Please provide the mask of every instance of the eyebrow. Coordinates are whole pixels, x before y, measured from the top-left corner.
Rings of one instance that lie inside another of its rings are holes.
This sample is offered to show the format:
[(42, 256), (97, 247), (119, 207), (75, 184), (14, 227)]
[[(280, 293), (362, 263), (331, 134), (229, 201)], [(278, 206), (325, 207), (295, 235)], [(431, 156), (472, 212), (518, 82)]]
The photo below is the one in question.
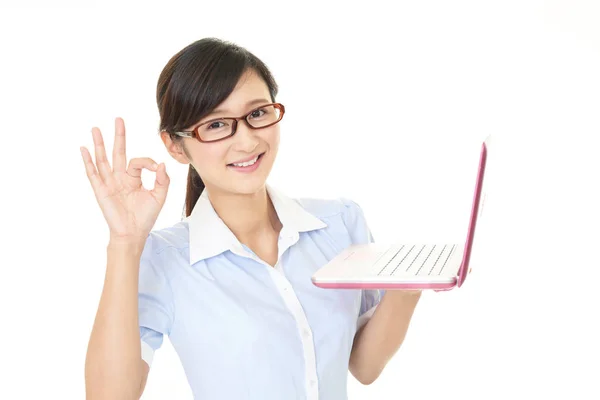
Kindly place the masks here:
[[(265, 104), (270, 103), (270, 101), (263, 98), (259, 98), (250, 101), (246, 103), (246, 107), (259, 104)], [(214, 114), (223, 113), (227, 112), (227, 110), (221, 109), (216, 109), (211, 112), (212, 113), (207, 114), (203, 120), (208, 117)]]

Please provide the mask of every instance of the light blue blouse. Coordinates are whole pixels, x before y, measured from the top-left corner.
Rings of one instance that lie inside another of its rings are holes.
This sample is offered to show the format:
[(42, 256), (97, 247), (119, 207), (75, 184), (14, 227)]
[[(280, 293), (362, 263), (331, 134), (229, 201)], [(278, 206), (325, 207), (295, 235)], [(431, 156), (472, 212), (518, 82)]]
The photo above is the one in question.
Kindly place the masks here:
[(269, 266), (238, 240), (214, 211), (206, 191), (201, 196), (189, 217), (171, 227), (154, 231), (148, 236), (141, 260), (139, 286), (139, 317), (142, 357), (150, 366), (154, 353), (167, 335), (178, 355), (195, 398), (201, 399), (236, 400), (255, 399), (266, 400), (346, 400), (349, 357), (356, 331), (372, 315), (384, 291), (351, 289), (324, 289), (316, 287), (310, 279), (313, 273), (350, 244), (371, 242), (372, 238), (361, 208), (351, 200), (292, 199), (267, 184), (267, 190), (283, 226), (278, 240), (279, 252), (276, 267)]

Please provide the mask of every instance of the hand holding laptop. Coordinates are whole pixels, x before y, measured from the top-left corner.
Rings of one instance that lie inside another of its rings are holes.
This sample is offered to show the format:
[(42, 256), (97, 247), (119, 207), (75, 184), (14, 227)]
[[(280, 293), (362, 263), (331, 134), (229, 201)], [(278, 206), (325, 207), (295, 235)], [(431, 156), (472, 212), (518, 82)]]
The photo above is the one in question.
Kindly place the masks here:
[(454, 289), (463, 285), (470, 270), (469, 263), (478, 220), (481, 214), (485, 197), (484, 180), (488, 150), (491, 140), (491, 134), (482, 144), (478, 170), (466, 240), (462, 243), (438, 243), (434, 244), (418, 243), (402, 243), (390, 246), (373, 243), (350, 246), (317, 271), (311, 278), (316, 286), (324, 288), (374, 289), (407, 289), (418, 290), (431, 289), (437, 291)]

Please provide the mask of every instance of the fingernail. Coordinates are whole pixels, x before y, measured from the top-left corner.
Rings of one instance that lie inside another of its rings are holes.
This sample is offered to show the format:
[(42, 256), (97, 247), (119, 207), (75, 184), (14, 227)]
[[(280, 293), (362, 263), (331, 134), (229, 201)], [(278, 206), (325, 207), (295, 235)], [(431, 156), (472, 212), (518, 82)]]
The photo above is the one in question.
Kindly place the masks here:
[(153, 169), (157, 169), (158, 168), (158, 164), (154, 163), (152, 166)]

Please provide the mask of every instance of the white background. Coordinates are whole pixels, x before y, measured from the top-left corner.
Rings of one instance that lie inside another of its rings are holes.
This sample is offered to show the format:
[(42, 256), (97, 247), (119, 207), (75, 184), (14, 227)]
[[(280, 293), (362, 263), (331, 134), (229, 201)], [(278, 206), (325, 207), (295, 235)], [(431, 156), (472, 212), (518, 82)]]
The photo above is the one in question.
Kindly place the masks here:
[[(270, 182), (293, 196), (350, 197), (362, 205), (377, 241), (462, 239), (465, 235), (481, 141), (490, 133), (494, 135), (484, 230), (472, 260), (473, 272), (461, 290), (423, 295), (403, 346), (374, 384), (364, 387), (349, 376), (349, 399), (459, 399), (600, 398), (598, 326), (599, 233), (600, 37), (600, 4), (594, 1), (437, 1), (388, 2), (245, 2), (145, 2), (143, 6), (84, 6), (82, 2), (55, 2), (43, 8), (32, 3), (7, 4), (0, 11), (1, 218), (0, 333), (0, 399), (84, 399), (84, 359), (104, 277), (107, 229), (84, 172), (78, 146), (92, 146), (90, 127), (99, 126), (111, 151), (115, 116), (125, 118), (129, 157), (146, 156), (165, 162), (173, 183), (156, 229), (178, 222), (184, 201), (186, 169), (170, 159), (159, 138), (155, 91), (158, 75), (170, 57), (186, 45), (205, 36), (216, 36), (244, 46), (268, 63), (281, 88), (278, 99), (288, 107), (282, 126), (282, 145)], [(173, 349), (167, 340), (156, 356), (143, 399), (190, 399), (192, 395)]]

